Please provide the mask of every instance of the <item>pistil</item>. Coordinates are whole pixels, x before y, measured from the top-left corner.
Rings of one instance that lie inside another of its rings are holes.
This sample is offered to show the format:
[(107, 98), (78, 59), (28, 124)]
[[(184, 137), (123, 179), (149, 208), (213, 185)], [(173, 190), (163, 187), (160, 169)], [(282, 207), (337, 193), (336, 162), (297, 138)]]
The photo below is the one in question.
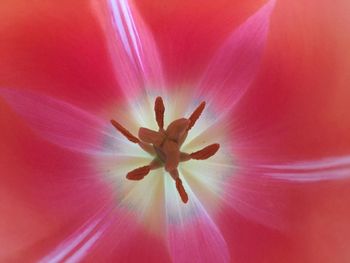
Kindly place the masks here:
[(177, 119), (169, 124), (166, 130), (164, 130), (164, 117), (165, 109), (163, 101), (161, 97), (156, 97), (154, 108), (156, 121), (159, 129), (156, 131), (146, 128), (140, 126), (138, 133), (138, 137), (135, 136), (115, 120), (111, 120), (112, 125), (131, 142), (138, 144), (142, 149), (154, 157), (153, 161), (148, 165), (137, 168), (131, 171), (127, 174), (126, 178), (130, 180), (141, 180), (150, 173), (150, 171), (163, 167), (170, 175), (174, 179), (176, 188), (179, 194), (181, 199), (184, 203), (188, 203), (188, 196), (183, 185), (177, 168), (180, 162), (188, 161), (192, 159), (197, 160), (204, 160), (209, 158), (214, 155), (219, 150), (220, 145), (216, 143), (208, 146), (198, 151), (189, 154), (179, 151), (186, 138), (189, 130), (193, 127), (205, 108), (205, 102), (202, 102), (188, 118)]

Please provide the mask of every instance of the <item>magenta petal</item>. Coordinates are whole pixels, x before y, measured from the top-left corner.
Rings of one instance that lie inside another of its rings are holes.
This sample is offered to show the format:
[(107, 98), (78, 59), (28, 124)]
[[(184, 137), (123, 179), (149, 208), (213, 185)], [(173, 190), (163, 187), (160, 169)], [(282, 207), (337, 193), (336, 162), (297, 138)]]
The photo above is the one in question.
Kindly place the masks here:
[(207, 103), (213, 103), (217, 111), (224, 113), (235, 105), (246, 91), (254, 79), (258, 71), (262, 57), (268, 32), (270, 16), (274, 6), (275, 1), (271, 0), (266, 4), (235, 31), (232, 34), (218, 51), (209, 65), (197, 89), (200, 97), (207, 99)]
[(166, 183), (166, 205), (167, 211), (166, 213), (168, 240), (170, 252), (174, 262), (230, 262), (230, 257), (226, 242), (216, 224), (188, 185), (185, 179), (183, 179), (184, 186), (189, 196), (189, 201), (185, 206), (179, 198), (172, 180), (168, 178)]
[(41, 258), (40, 263), (51, 262), (90, 262), (89, 257), (95, 259), (91, 262), (110, 262), (117, 249), (119, 253), (123, 253), (121, 247), (126, 243), (132, 242), (132, 237), (134, 237), (136, 229), (135, 221), (133, 220), (134, 216), (129, 212), (119, 207), (115, 207), (109, 205), (103, 207), (94, 215), (81, 226), (79, 227), (68, 236), (57, 244)]
[(138, 220), (139, 218), (128, 209), (124, 209), (119, 207), (113, 211), (109, 217), (109, 220), (105, 220), (104, 223), (105, 228), (100, 230), (104, 231), (101, 235), (99, 240), (92, 245), (82, 260), (82, 262), (153, 262), (170, 262), (166, 249), (160, 238), (153, 235), (145, 229), (143, 224)]
[(114, 138), (112, 134), (108, 132), (108, 122), (105, 123), (98, 118), (74, 106), (62, 101), (44, 95), (40, 95), (32, 92), (16, 90), (17, 89), (0, 89), (0, 97), (5, 98), (12, 108), (28, 122), (32, 128), (46, 139), (60, 146), (85, 153), (94, 154), (104, 154), (108, 153), (103, 143), (103, 139)]
[(128, 97), (133, 97), (137, 95), (142, 91), (146, 92), (146, 89), (154, 88), (158, 89), (163, 87), (163, 80), (161, 64), (155, 43), (149, 31), (136, 10), (130, 2), (126, 0), (107, 0), (105, 1), (94, 1), (93, 9), (97, 11), (98, 17), (107, 37), (107, 43), (112, 61), (120, 87)]
[(287, 209), (290, 204), (288, 193), (289, 185), (282, 181), (272, 179), (264, 176), (258, 171), (250, 171), (242, 169), (241, 171), (237, 171), (237, 175), (230, 180), (223, 184), (223, 189), (227, 189), (223, 200), (224, 200), (227, 205), (235, 210), (240, 215), (247, 219), (262, 225), (281, 231), (286, 231), (286, 227), (288, 224)]

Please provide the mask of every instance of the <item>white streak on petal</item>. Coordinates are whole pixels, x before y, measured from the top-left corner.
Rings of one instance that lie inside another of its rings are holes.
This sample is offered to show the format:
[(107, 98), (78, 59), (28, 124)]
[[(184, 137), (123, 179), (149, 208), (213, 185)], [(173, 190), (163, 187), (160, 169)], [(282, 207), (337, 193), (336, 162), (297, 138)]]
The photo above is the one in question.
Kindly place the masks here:
[[(89, 243), (89, 240), (94, 239), (94, 236), (99, 233), (99, 231), (92, 236), (93, 237), (88, 238), (99, 226), (98, 226), (106, 216), (106, 211), (103, 211), (94, 216), (65, 240), (58, 245), (52, 252), (39, 261), (39, 263), (56, 263), (60, 262), (71, 253), (87, 238)], [(104, 229), (104, 227), (101, 228)]]
[(340, 156), (338, 157), (334, 157), (320, 158), (319, 160), (305, 161), (301, 161), (292, 163), (265, 165), (260, 165), (259, 167), (271, 169), (276, 169), (285, 170), (283, 169), (292, 170), (306, 170), (327, 169), (334, 168), (342, 166), (350, 166), (350, 156)]
[(123, 44), (122, 46), (126, 50), (131, 60), (132, 55), (131, 50), (129, 45), (127, 36), (122, 20), (120, 9), (117, 1), (109, 1), (111, 7), (114, 15), (114, 21), (118, 29), (117, 32)]
[(136, 58), (134, 59), (139, 63), (140, 67), (143, 72), (143, 74), (145, 74), (145, 70), (142, 59), (141, 58), (141, 51), (142, 47), (140, 43), (140, 38), (136, 29), (134, 20), (131, 13), (130, 8), (126, 0), (120, 0), (120, 3), (123, 14), (125, 14), (124, 17), (128, 30), (130, 34), (131, 42), (136, 54), (135, 53)]
[(94, 244), (98, 241), (107, 228), (109, 226), (105, 225), (102, 229), (98, 230), (97, 232), (93, 234), (93, 236), (88, 239), (75, 253), (64, 262), (68, 263), (72, 263), (79, 262), (89, 253), (89, 251)]
[(258, 165), (257, 167), (261, 169), (263, 174), (278, 179), (299, 182), (313, 182), (329, 180), (334, 180), (350, 178), (350, 156), (341, 156), (335, 157), (322, 158), (318, 160), (296, 162), (292, 163), (280, 164)]
[(91, 2), (93, 3), (93, 10), (97, 15), (105, 34), (110, 55), (120, 87), (124, 93), (126, 99), (132, 107), (135, 107), (135, 100), (141, 96), (147, 95), (153, 89), (162, 94), (165, 93), (163, 76), (161, 63), (157, 48), (151, 33), (142, 19), (136, 8), (131, 1), (123, 0), (96, 0)]

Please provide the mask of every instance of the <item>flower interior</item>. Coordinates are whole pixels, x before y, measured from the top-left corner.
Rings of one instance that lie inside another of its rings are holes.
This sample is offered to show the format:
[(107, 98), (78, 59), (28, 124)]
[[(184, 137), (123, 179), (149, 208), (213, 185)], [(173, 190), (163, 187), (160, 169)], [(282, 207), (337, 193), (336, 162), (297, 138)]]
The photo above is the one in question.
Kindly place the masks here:
[(153, 170), (164, 168), (175, 181), (176, 188), (183, 203), (188, 203), (188, 195), (184, 187), (178, 171), (178, 167), (181, 162), (185, 162), (193, 159), (196, 160), (204, 160), (209, 158), (216, 154), (220, 147), (219, 143), (215, 143), (205, 147), (200, 150), (190, 153), (182, 152), (181, 147), (185, 141), (190, 130), (193, 127), (205, 108), (205, 102), (202, 102), (193, 112), (188, 118), (183, 118), (177, 119), (171, 122), (165, 130), (164, 125), (164, 120), (165, 106), (161, 97), (157, 97), (154, 106), (155, 118), (158, 125), (158, 131), (152, 130), (144, 127), (140, 127), (138, 133), (138, 137), (137, 137), (115, 120), (111, 120), (112, 125), (131, 142), (139, 145), (141, 149), (151, 155), (153, 159), (148, 165), (137, 168), (129, 172), (126, 176), (127, 179), (136, 181), (141, 180)]

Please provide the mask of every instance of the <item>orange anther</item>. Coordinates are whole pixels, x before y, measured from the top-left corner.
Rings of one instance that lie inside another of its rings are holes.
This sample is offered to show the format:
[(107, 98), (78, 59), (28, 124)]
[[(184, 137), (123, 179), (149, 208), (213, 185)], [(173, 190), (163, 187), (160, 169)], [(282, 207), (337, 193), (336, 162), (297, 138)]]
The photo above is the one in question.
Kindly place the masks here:
[(176, 181), (176, 187), (183, 203), (187, 203), (188, 201), (188, 196), (183, 186), (182, 182), (180, 178), (177, 178)]
[(154, 109), (156, 117), (156, 120), (158, 125), (160, 129), (163, 129), (164, 127), (164, 115), (165, 109), (163, 101), (161, 97), (157, 97), (155, 101)]
[(128, 173), (126, 177), (127, 179), (132, 180), (140, 180), (142, 179), (150, 172), (151, 168), (149, 165), (148, 166), (144, 166), (133, 170)]
[(200, 150), (190, 154), (190, 157), (193, 159), (200, 160), (204, 160), (209, 158), (212, 156), (219, 150), (220, 146), (219, 144), (212, 144)]
[(116, 121), (115, 120), (111, 120), (111, 124), (121, 133), (130, 141), (134, 143), (140, 143), (140, 141), (136, 136), (132, 135), (129, 131)]
[(206, 103), (203, 101), (195, 110), (191, 115), (189, 118), (190, 122), (189, 126), (188, 126), (187, 130), (190, 130), (194, 125), (199, 118), (203, 111), (205, 107)]

